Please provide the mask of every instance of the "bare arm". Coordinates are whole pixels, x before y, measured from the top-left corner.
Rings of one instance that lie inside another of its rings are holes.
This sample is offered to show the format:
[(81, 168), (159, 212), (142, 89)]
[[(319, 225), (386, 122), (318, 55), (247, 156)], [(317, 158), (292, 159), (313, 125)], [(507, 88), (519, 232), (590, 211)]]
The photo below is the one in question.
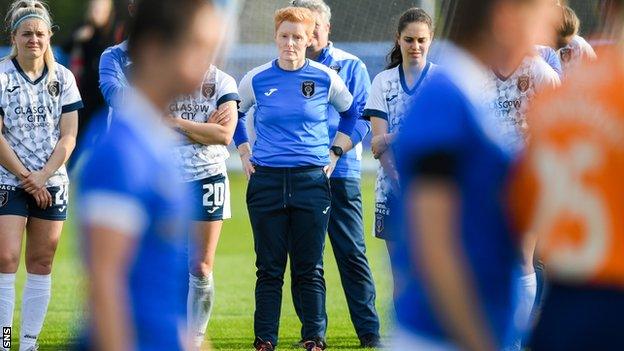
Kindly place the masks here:
[[(353, 146), (350, 136), (338, 131), (331, 146), (338, 146), (342, 149), (344, 153), (348, 152)], [(334, 154), (331, 150), (329, 153), (330, 157), (330, 165), (325, 166), (324, 170), (327, 176), (330, 177), (334, 170), (339, 157)]]
[(99, 225), (89, 228), (90, 263), (88, 268), (90, 279), (90, 290), (89, 297), (93, 315), (98, 317), (93, 320), (94, 324), (96, 349), (104, 351), (131, 350), (133, 343), (133, 332), (129, 317), (127, 281), (126, 277), (130, 259), (134, 250), (135, 240), (131, 235)]
[(55, 147), (50, 157), (42, 169), (37, 171), (33, 171), (28, 177), (21, 182), (27, 192), (32, 193), (40, 189), (45, 188), (45, 184), (50, 177), (68, 160), (76, 145), (76, 138), (78, 127), (78, 111), (62, 114), (60, 122), (60, 138)]
[(461, 349), (473, 351), (495, 351), (496, 347), (494, 340), (482, 314), (479, 301), (472, 283), (470, 270), (460, 244), (460, 240), (456, 226), (458, 214), (460, 210), (457, 190), (454, 184), (443, 179), (421, 178), (412, 183), (409, 190), (409, 198), (413, 199), (408, 210), (408, 217), (414, 219), (409, 225), (412, 241), (413, 263), (422, 273), (428, 288), (428, 294), (443, 325)]
[[(30, 173), (20, 160), (8, 143), (6, 139), (2, 133), (0, 133), (0, 164), (19, 179), (23, 181)], [(0, 130), (4, 129), (3, 128), (3, 118), (0, 118)]]
[(252, 154), (251, 147), (248, 141), (244, 143), (239, 145), (237, 149), (239, 153), (244, 172), (248, 180), (249, 180), (252, 174), (255, 173), (255, 169), (250, 159)]
[(218, 111), (226, 116), (222, 123), (199, 123), (178, 118), (175, 119), (176, 126), (186, 133), (187, 136), (194, 141), (206, 145), (228, 145), (231, 143), (238, 119), (235, 101), (229, 101), (219, 106)]

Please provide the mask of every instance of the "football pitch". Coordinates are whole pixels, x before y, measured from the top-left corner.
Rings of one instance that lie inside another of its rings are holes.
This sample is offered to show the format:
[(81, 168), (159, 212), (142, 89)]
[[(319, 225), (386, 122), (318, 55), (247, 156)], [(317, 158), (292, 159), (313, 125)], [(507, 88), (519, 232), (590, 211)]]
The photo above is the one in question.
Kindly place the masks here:
[[(216, 297), (215, 307), (208, 329), (208, 333), (214, 350), (252, 350), (255, 273), (253, 240), (245, 203), (246, 181), (241, 173), (230, 174), (233, 218), (225, 222), (217, 253), (215, 273)], [(54, 265), (52, 298), (44, 327), (39, 340), (41, 350), (69, 350), (84, 323), (83, 307), (85, 287), (84, 275), (81, 266), (81, 252), (78, 234), (69, 215), (71, 220), (66, 224)], [(368, 254), (377, 289), (377, 307), (382, 323), (382, 334), (387, 335), (391, 317), (390, 299), (391, 295), (391, 279), (384, 242), (372, 237), (372, 223), (374, 200), (374, 175), (363, 176), (362, 187), (365, 221), (365, 232)], [(328, 239), (325, 255), (325, 277), (327, 284), (327, 309), (329, 320), (327, 339), (330, 349), (359, 350), (359, 342), (352, 326), (333, 254)], [(290, 281), (288, 270), (284, 284), (279, 349), (295, 349), (291, 345), (299, 339), (300, 324), (294, 312), (290, 295)], [(13, 350), (17, 350), (21, 295), (25, 277), (23, 260), (18, 275), (17, 294), (18, 298), (13, 333)]]

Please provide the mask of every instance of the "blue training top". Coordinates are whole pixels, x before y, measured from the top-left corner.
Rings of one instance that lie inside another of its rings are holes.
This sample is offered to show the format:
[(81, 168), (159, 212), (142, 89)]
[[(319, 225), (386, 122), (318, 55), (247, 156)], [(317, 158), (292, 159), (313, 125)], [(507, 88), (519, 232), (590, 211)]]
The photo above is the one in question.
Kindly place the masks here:
[[(452, 156), (454, 163), (453, 179), (457, 186), (459, 195), (457, 232), (476, 291), (485, 318), (499, 345), (508, 345), (515, 334), (512, 324), (512, 315), (514, 308), (513, 283), (519, 263), (519, 257), (507, 219), (504, 198), (505, 183), (514, 153), (507, 145), (498, 131), (495, 117), (481, 104), (487, 70), (466, 53), (449, 44), (441, 68), (433, 73), (429, 81), (416, 96), (399, 135), (395, 151), (402, 189), (410, 189), (410, 185), (419, 177), (419, 162), (439, 153)], [(399, 325), (410, 332), (435, 340), (450, 341), (451, 337), (443, 328), (433, 306), (423, 278), (414, 267), (412, 247), (415, 241), (409, 237), (418, 234), (409, 232), (405, 215), (410, 207), (409, 191), (402, 190), (400, 207), (395, 211), (398, 240), (392, 259), (396, 282), (395, 308)]]
[[(316, 61), (324, 65), (337, 72), (343, 80), (353, 97), (355, 104), (362, 107), (359, 111), (360, 118), (369, 95), (371, 84), (370, 78), (366, 66), (359, 58), (333, 46), (331, 41), (328, 46), (323, 49)], [(337, 163), (335, 170), (332, 174), (332, 178), (360, 178), (361, 173), (362, 146), (361, 142), (371, 130), (369, 121), (359, 118), (351, 137), (352, 141), (354, 145), (353, 149), (343, 155)], [(336, 134), (340, 120), (340, 115), (333, 106), (329, 106), (327, 113), (329, 118), (329, 131), (330, 143)]]
[(99, 83), (100, 90), (107, 104), (111, 108), (115, 108), (124, 103), (123, 94), (123, 90), (128, 87), (128, 70), (131, 64), (127, 48), (127, 40), (117, 45), (107, 48), (101, 55), (99, 67), (99, 74), (100, 78)]
[[(115, 109), (110, 129), (93, 149), (80, 176), (78, 199), (82, 229), (98, 226), (125, 233), (135, 239), (134, 257), (129, 260), (128, 274), (126, 278), (129, 295), (130, 318), (134, 332), (136, 350), (180, 350), (178, 327), (185, 318), (185, 290), (187, 279), (184, 243), (187, 234), (189, 194), (184, 183), (171, 180), (182, 179), (172, 153), (177, 139), (175, 133), (163, 123), (161, 114), (136, 91), (129, 89), (126, 93), (127, 105)], [(90, 237), (87, 231), (86, 240)]]
[(254, 126), (256, 133), (256, 140), (253, 146), (252, 162), (260, 166), (279, 167), (324, 166), (329, 163), (329, 154), (328, 147), (330, 143), (328, 108), (331, 104), (340, 114), (339, 131), (350, 136), (360, 115), (361, 107), (353, 103), (353, 98), (342, 79), (331, 69), (319, 63), (307, 60), (300, 69), (293, 71), (285, 70), (279, 67), (277, 59), (256, 68), (247, 73), (240, 83), (239, 92), (241, 100), (238, 112), (245, 113), (254, 105)]

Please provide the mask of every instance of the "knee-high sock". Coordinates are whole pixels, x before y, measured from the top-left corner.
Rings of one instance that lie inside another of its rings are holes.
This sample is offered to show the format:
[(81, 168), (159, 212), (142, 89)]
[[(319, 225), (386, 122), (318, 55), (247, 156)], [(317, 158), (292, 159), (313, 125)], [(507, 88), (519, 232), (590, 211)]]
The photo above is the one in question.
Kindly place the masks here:
[(51, 294), (51, 275), (38, 275), (28, 273), (23, 293), (20, 338), (20, 351), (27, 350), (36, 345), (37, 339), (41, 331), (46, 314)]
[[(12, 327), (13, 314), (14, 310), (15, 302), (15, 274), (10, 274), (0, 273), (0, 331), (4, 327)], [(0, 343), (0, 350), (6, 350), (2, 347), (2, 343)]]
[(200, 347), (204, 339), (204, 336), (212, 310), (214, 301), (214, 287), (213, 274), (211, 273), (205, 277), (199, 277), (189, 274), (189, 290), (187, 302), (187, 309), (188, 329), (191, 340), (196, 347)]

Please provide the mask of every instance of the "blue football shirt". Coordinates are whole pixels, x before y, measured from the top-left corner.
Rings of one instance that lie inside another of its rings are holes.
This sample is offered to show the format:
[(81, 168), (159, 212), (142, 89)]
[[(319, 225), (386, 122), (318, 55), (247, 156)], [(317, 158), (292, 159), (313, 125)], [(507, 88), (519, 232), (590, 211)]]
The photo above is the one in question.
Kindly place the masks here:
[[(174, 181), (181, 178), (178, 165), (174, 159), (172, 151), (176, 143), (176, 134), (164, 124), (162, 115), (139, 93), (131, 89), (126, 92), (127, 104), (115, 110), (110, 130), (94, 148), (86, 162), (79, 181), (79, 217), (83, 229), (94, 225), (107, 227), (125, 233), (136, 239), (135, 257), (131, 261), (126, 280), (129, 293), (130, 316), (134, 329), (137, 350), (180, 350), (178, 327), (185, 318), (184, 294), (187, 280), (184, 244), (187, 232), (189, 195), (183, 182)], [(86, 231), (86, 241), (90, 237)]]
[[(506, 345), (513, 334), (512, 321), (515, 272), (519, 264), (519, 256), (513, 241), (513, 235), (506, 219), (503, 191), (510, 164), (514, 155), (503, 139), (494, 116), (489, 113), (482, 102), (483, 88), (488, 71), (465, 52), (449, 44), (445, 52), (445, 59), (440, 69), (433, 73), (429, 81), (414, 98), (413, 105), (407, 115), (395, 149), (402, 189), (409, 189), (411, 183), (419, 176), (416, 165), (423, 159), (440, 152), (451, 155), (456, 162), (455, 179), (459, 194), (459, 239), (468, 264), (467, 270), (472, 273), (477, 295), (483, 308), (483, 314), (500, 345)], [(411, 200), (403, 190), (400, 207), (396, 212), (398, 240), (392, 260), (396, 281), (395, 305), (399, 327), (415, 334), (439, 341), (448, 341), (452, 338), (444, 329), (435, 312), (423, 278), (413, 264), (411, 248), (415, 245), (409, 236), (419, 233), (408, 233), (405, 215)]]

